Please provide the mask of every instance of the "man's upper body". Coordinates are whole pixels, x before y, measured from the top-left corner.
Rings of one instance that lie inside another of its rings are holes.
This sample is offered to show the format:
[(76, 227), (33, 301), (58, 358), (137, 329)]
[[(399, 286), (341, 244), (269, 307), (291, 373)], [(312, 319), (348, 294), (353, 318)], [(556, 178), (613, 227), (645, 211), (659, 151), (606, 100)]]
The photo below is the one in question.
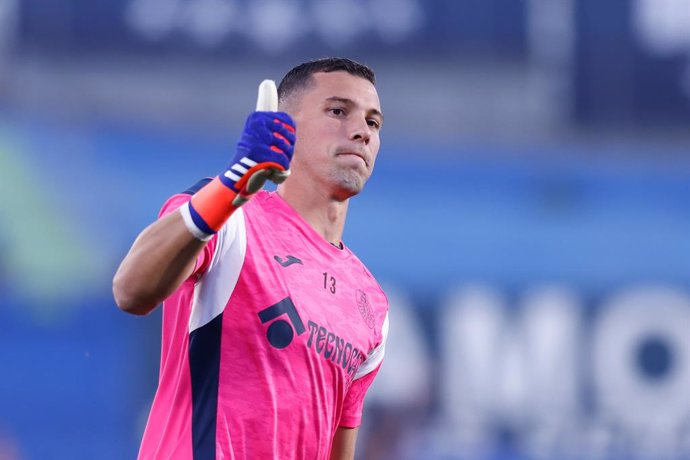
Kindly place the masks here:
[(208, 242), (195, 237), (181, 211), (195, 202), (181, 194), (166, 202), (161, 218), (141, 233), (115, 275), (113, 291), (119, 307), (134, 314), (146, 314), (165, 299), (160, 383), (140, 452), (141, 458), (323, 458), (352, 459), (364, 395), (381, 362), (387, 328), (387, 302), (375, 279), (341, 241), (349, 198), (359, 193), (372, 173), (378, 149), (382, 116), (372, 73), (352, 61), (330, 60), (300, 65), (287, 74), (280, 86), (280, 108), (294, 118), (297, 129), (290, 177), (273, 193), (260, 192), (233, 214)]
[[(236, 212), (202, 251), (195, 272), (164, 304), (160, 381), (142, 444), (140, 458), (326, 459), (337, 427), (356, 428), (360, 423), (364, 395), (383, 358), (387, 322), (386, 297), (372, 276), (347, 247), (337, 248), (323, 239), (276, 193), (261, 192)], [(190, 196), (176, 195), (165, 204), (163, 214), (172, 212)]]

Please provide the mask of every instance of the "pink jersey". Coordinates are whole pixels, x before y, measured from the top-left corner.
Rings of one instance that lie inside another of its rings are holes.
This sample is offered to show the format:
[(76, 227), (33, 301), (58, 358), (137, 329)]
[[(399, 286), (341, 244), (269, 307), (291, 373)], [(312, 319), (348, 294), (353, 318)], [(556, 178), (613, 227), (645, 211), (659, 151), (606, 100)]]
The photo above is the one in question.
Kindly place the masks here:
[[(166, 300), (163, 307), (162, 353), (159, 383), (139, 453), (139, 459), (327, 459), (336, 427), (357, 427), (360, 423), (364, 396), (382, 362), (388, 326), (388, 304), (384, 292), (367, 269), (348, 248), (338, 249), (323, 239), (278, 194), (262, 191), (235, 213), (201, 253), (194, 275)], [(164, 206), (161, 215), (174, 211), (191, 196), (175, 195)]]

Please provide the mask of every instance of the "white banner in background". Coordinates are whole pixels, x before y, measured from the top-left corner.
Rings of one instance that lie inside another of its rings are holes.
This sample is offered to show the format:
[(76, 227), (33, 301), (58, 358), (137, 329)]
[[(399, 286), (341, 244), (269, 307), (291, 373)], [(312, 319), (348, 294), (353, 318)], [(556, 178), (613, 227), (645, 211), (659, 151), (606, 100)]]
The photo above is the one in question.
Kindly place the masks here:
[(624, 291), (602, 305), (601, 315), (596, 322), (592, 339), (593, 380), (599, 412), (622, 427), (634, 441), (638, 453), (656, 453), (657, 458), (668, 458), (659, 456), (661, 452), (674, 451), (680, 445), (683, 426), (690, 421), (690, 298), (674, 289), (658, 287), (638, 287)]
[(420, 27), (424, 20), (422, 8), (417, 0), (371, 0), (355, 2), (347, 2), (332, 0), (306, 2), (294, 0), (256, 0), (245, 2), (234, 0), (131, 0), (128, 6), (126, 20), (129, 27), (139, 35), (150, 41), (159, 42), (177, 36), (187, 36), (201, 46), (211, 48), (220, 44), (232, 34), (237, 34), (250, 40), (268, 54), (278, 54), (300, 39), (310, 34), (316, 35), (320, 42), (335, 48), (350, 46), (365, 33), (373, 31), (387, 44), (395, 44), (405, 39)]
[(690, 99), (690, 0), (634, 0), (633, 27), (641, 43), (651, 54), (662, 57), (666, 57), (674, 55), (684, 55), (686, 59), (685, 71), (679, 84), (686, 96)]
[(627, 289), (597, 305), (589, 318), (583, 302), (574, 292), (564, 288), (542, 287), (522, 295), (517, 303), (509, 301), (496, 290), (486, 286), (467, 286), (451, 296), (441, 310), (440, 324), (442, 408), (441, 421), (450, 451), (467, 452), (466, 458), (478, 458), (497, 432), (509, 430), (528, 458), (594, 460), (624, 458), (631, 460), (682, 459), (690, 445), (686, 438), (690, 433), (690, 299), (685, 292), (670, 287), (642, 286)]
[(634, 9), (633, 20), (634, 29), (641, 43), (654, 54), (664, 56), (674, 53), (680, 53), (690, 55), (690, 0), (635, 0), (633, 5)]

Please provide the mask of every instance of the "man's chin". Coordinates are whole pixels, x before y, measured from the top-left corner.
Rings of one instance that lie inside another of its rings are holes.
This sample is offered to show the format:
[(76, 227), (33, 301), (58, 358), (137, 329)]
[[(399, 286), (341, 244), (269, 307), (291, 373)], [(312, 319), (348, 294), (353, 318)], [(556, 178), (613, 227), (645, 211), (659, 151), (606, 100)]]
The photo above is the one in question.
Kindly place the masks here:
[(350, 175), (347, 177), (341, 177), (336, 186), (336, 193), (334, 194), (339, 200), (343, 201), (352, 197), (362, 192), (367, 180), (358, 175)]

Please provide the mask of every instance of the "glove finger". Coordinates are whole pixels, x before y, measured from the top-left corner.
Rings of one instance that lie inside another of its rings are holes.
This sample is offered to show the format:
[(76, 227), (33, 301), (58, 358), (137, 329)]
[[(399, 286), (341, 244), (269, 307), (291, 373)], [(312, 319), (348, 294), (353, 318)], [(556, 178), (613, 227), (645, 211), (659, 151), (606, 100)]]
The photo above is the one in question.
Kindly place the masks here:
[(285, 139), (289, 143), (294, 145), (296, 138), (295, 131), (289, 129), (281, 122), (275, 122), (274, 120), (273, 133), (274, 136), (279, 136)]
[(276, 184), (280, 184), (286, 180), (289, 176), (290, 174), (290, 170), (279, 170), (275, 168), (271, 168), (271, 173), (269, 177), (269, 181), (270, 180)]
[(253, 194), (259, 191), (264, 185), (266, 181), (269, 177), (271, 173), (270, 169), (261, 169), (250, 176), (243, 191), (245, 193), (249, 195)]
[(287, 168), (287, 164), (284, 164), (284, 161), (279, 160), (285, 160), (285, 162), (289, 162), (292, 157), (294, 147), (279, 137), (275, 137), (271, 145), (270, 149), (274, 152), (278, 153), (280, 158), (278, 160), (279, 163)]
[(270, 114), (274, 118), (279, 120), (280, 122), (288, 127), (288, 129), (294, 131), (296, 126), (294, 121), (289, 114), (288, 114), (284, 112), (275, 112)]

